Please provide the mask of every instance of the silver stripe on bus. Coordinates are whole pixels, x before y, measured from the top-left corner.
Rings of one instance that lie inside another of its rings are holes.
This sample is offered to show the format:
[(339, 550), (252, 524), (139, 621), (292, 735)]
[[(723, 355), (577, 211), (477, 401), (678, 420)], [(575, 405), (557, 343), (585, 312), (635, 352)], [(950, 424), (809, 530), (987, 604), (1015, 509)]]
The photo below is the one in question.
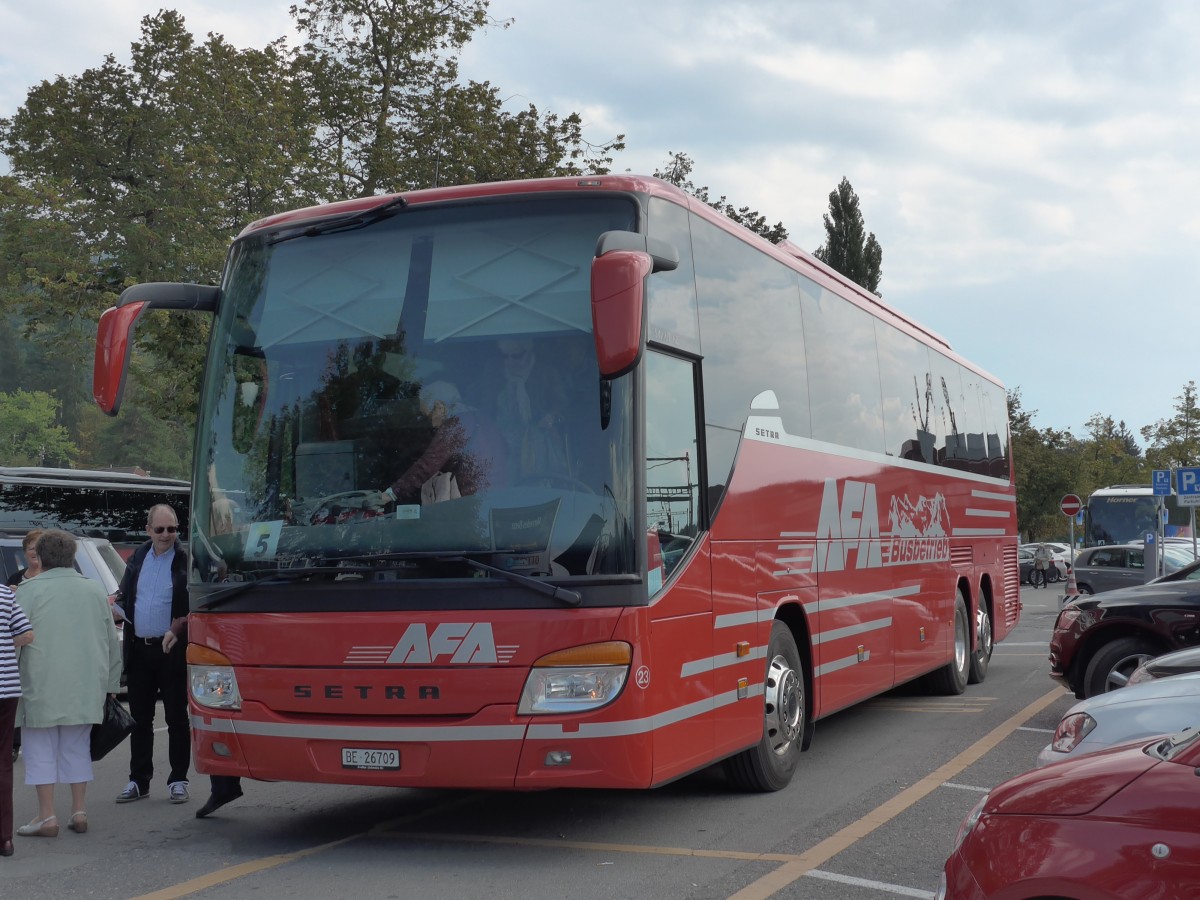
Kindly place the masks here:
[[(752, 610), (744, 613), (720, 615), (714, 618), (714, 629), (720, 629), (750, 624), (756, 624), (760, 619), (761, 610)], [(768, 612), (773, 613), (773, 610), (765, 610)]]
[(1015, 506), (1016, 500), (1015, 495), (1000, 494), (976, 489), (971, 491), (971, 496), (975, 498), (987, 500), (993, 500), (1011, 504)]
[(1003, 529), (969, 528), (954, 528), (952, 532), (952, 536), (957, 537), (982, 536), (1004, 536), (1007, 532)]
[(1012, 517), (1012, 511), (1004, 510), (996, 510), (967, 508), (965, 512), (966, 516), (971, 516), (997, 518), (1002, 518), (1007, 519)]
[(686, 662), (681, 667), (680, 677), (687, 677), (735, 665), (742, 662), (758, 659), (766, 659), (766, 647), (755, 647), (746, 655), (739, 656), (734, 652)]
[(412, 742), (434, 743), (438, 742), (520, 740), (525, 732), (525, 725), (467, 726), (374, 726), (352, 725), (314, 725), (295, 723), (278, 723), (213, 717), (210, 723), (201, 715), (192, 715), (192, 728), (199, 731), (231, 733), (235, 734), (307, 739)]
[(814, 676), (819, 677), (846, 668), (859, 664), (860, 660), (856, 654), (826, 663), (819, 666), (814, 670)]
[[(541, 740), (570, 740), (643, 734), (699, 716), (740, 701), (735, 690), (677, 708), (652, 715), (647, 718), (614, 722), (581, 723), (577, 731), (563, 732), (561, 724), (529, 725), (529, 738)], [(762, 682), (750, 686), (748, 696), (761, 696), (763, 692)]]
[(869, 621), (850, 626), (819, 632), (813, 636), (812, 643), (816, 645), (830, 641), (891, 627), (892, 623), (892, 616), (880, 619)]
[[(521, 740), (528, 730), (528, 738), (563, 740), (643, 734), (714, 711), (720, 708), (739, 702), (738, 691), (734, 690), (643, 718), (603, 723), (581, 723), (576, 731), (564, 732), (561, 724), (541, 724), (496, 726), (402, 727), (391, 726), (371, 727), (352, 725), (344, 726), (273, 723), (213, 718), (210, 723), (201, 715), (192, 716), (192, 727), (199, 731), (284, 738), (353, 741), (375, 741), (435, 743), (465, 741)], [(762, 696), (764, 688), (762, 681), (748, 686), (746, 697)]]
[(893, 598), (910, 596), (922, 592), (919, 584), (894, 589), (885, 593), (872, 593), (852, 595), (847, 595), (835, 598), (821, 599), (803, 605), (806, 613), (811, 616), (821, 611), (826, 611), (893, 599)]

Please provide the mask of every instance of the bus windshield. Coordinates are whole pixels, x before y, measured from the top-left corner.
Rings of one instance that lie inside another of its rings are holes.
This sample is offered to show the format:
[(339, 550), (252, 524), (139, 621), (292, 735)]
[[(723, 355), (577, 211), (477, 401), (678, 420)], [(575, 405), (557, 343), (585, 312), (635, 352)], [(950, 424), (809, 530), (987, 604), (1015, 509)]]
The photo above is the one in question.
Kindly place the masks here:
[(1164, 531), (1166, 537), (1191, 537), (1187, 510), (1178, 506), (1173, 495), (1161, 498), (1154, 496), (1150, 485), (1104, 488), (1096, 491), (1088, 499), (1085, 516), (1084, 547), (1129, 543), (1143, 540), (1146, 534), (1156, 531), (1160, 499), (1165, 501), (1168, 516)]
[(621, 196), (559, 197), (410, 207), (360, 226), (254, 232), (234, 245), (223, 284), (200, 416), (192, 547), (201, 580), (248, 580), (282, 569), (358, 578), (366, 568), (414, 579), (479, 577), (481, 565), (536, 578), (576, 579), (634, 573), (633, 374), (602, 383), (591, 333), (589, 270), (600, 233), (637, 228), (637, 206)]

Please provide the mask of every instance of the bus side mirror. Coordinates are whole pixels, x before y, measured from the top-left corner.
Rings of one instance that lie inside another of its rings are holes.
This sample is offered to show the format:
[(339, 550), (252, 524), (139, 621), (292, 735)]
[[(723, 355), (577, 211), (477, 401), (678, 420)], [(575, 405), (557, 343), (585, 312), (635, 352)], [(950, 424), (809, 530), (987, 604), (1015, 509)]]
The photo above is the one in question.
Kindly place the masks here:
[(614, 251), (593, 260), (591, 271), (591, 302), (593, 331), (600, 374), (604, 379), (613, 379), (631, 370), (640, 359), (645, 339), (644, 281), (653, 268), (651, 258), (645, 253), (630, 251)]
[(96, 341), (93, 376), (93, 398), (105, 415), (116, 416), (119, 410), (125, 385), (125, 380), (132, 343), (132, 333), (136, 322), (148, 306), (146, 302), (136, 302), (125, 306), (108, 308), (100, 317)]
[(159, 283), (149, 282), (131, 286), (123, 291), (116, 306), (108, 309), (101, 316), (97, 333), (93, 375), (93, 398), (104, 414), (115, 416), (120, 408), (131, 349), (133, 328), (143, 312), (152, 308), (173, 310), (214, 312), (218, 307), (220, 292), (218, 287), (186, 283)]

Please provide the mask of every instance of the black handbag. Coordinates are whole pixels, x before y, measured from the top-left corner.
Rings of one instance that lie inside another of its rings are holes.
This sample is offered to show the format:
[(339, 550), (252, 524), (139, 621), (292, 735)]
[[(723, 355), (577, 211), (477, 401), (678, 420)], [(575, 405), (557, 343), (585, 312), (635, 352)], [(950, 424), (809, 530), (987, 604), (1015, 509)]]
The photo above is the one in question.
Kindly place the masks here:
[(103, 722), (93, 725), (90, 738), (91, 757), (94, 762), (101, 759), (124, 741), (135, 727), (135, 720), (120, 702), (113, 695), (107, 695), (104, 706)]

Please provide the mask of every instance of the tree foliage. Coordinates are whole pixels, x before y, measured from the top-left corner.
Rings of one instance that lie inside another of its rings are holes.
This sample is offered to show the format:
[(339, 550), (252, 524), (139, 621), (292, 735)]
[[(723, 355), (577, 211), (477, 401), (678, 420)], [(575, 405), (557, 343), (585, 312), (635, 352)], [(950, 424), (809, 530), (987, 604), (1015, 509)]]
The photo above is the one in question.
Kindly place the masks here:
[(1151, 469), (1168, 469), (1183, 466), (1194, 466), (1200, 463), (1200, 409), (1195, 381), (1189, 381), (1175, 399), (1175, 414), (1172, 418), (1162, 420), (1141, 429), (1142, 436), (1147, 443), (1146, 457)]
[[(229, 243), (248, 222), (282, 210), (384, 191), (498, 179), (604, 172), (624, 145), (621, 134), (596, 145), (585, 139), (581, 115), (540, 112), (534, 105), (509, 113), (500, 89), (488, 83), (458, 83), (457, 53), (478, 29), (495, 24), (487, 16), (488, 0), (305, 0), (291, 9), (304, 45), (290, 49), (282, 38), (261, 48), (235, 49), (219, 34), (197, 42), (175, 10), (144, 17), (127, 65), (109, 53), (98, 66), (33, 86), (12, 118), (0, 119), (0, 149), (8, 158), (12, 174), (0, 177), (0, 314), (20, 324), (20, 339), (31, 348), (52, 341), (58, 350), (52, 383), (65, 426), (80, 439), (82, 453), (91, 464), (143, 465), (167, 423), (173, 454), (157, 460), (154, 469), (176, 471), (187, 456), (208, 324), (202, 316), (156, 313), (141, 322), (119, 435), (90, 415), (90, 358), (97, 317), (131, 284), (149, 281), (218, 282)], [(43, 358), (35, 351), (5, 369), (5, 386), (16, 386), (37, 369)], [(141, 458), (111, 459), (124, 452)]]
[(680, 152), (672, 152), (665, 168), (654, 171), (654, 176), (675, 185), (735, 221), (773, 243), (779, 244), (788, 237), (788, 233), (781, 221), (769, 227), (765, 216), (747, 206), (736, 207), (723, 195), (715, 200), (711, 199), (708, 186), (695, 186), (690, 177), (694, 167), (694, 162), (687, 154)]
[(78, 451), (70, 439), (66, 428), (57, 422), (59, 404), (51, 394), (41, 391), (17, 390), (7, 394), (0, 394), (0, 456), (8, 465), (27, 466), (43, 466), (70, 465)]
[(877, 295), (881, 276), (882, 250), (873, 233), (867, 234), (857, 195), (847, 178), (843, 177), (836, 189), (829, 196), (829, 211), (823, 218), (827, 241), (814, 252), (815, 256), (858, 284)]

